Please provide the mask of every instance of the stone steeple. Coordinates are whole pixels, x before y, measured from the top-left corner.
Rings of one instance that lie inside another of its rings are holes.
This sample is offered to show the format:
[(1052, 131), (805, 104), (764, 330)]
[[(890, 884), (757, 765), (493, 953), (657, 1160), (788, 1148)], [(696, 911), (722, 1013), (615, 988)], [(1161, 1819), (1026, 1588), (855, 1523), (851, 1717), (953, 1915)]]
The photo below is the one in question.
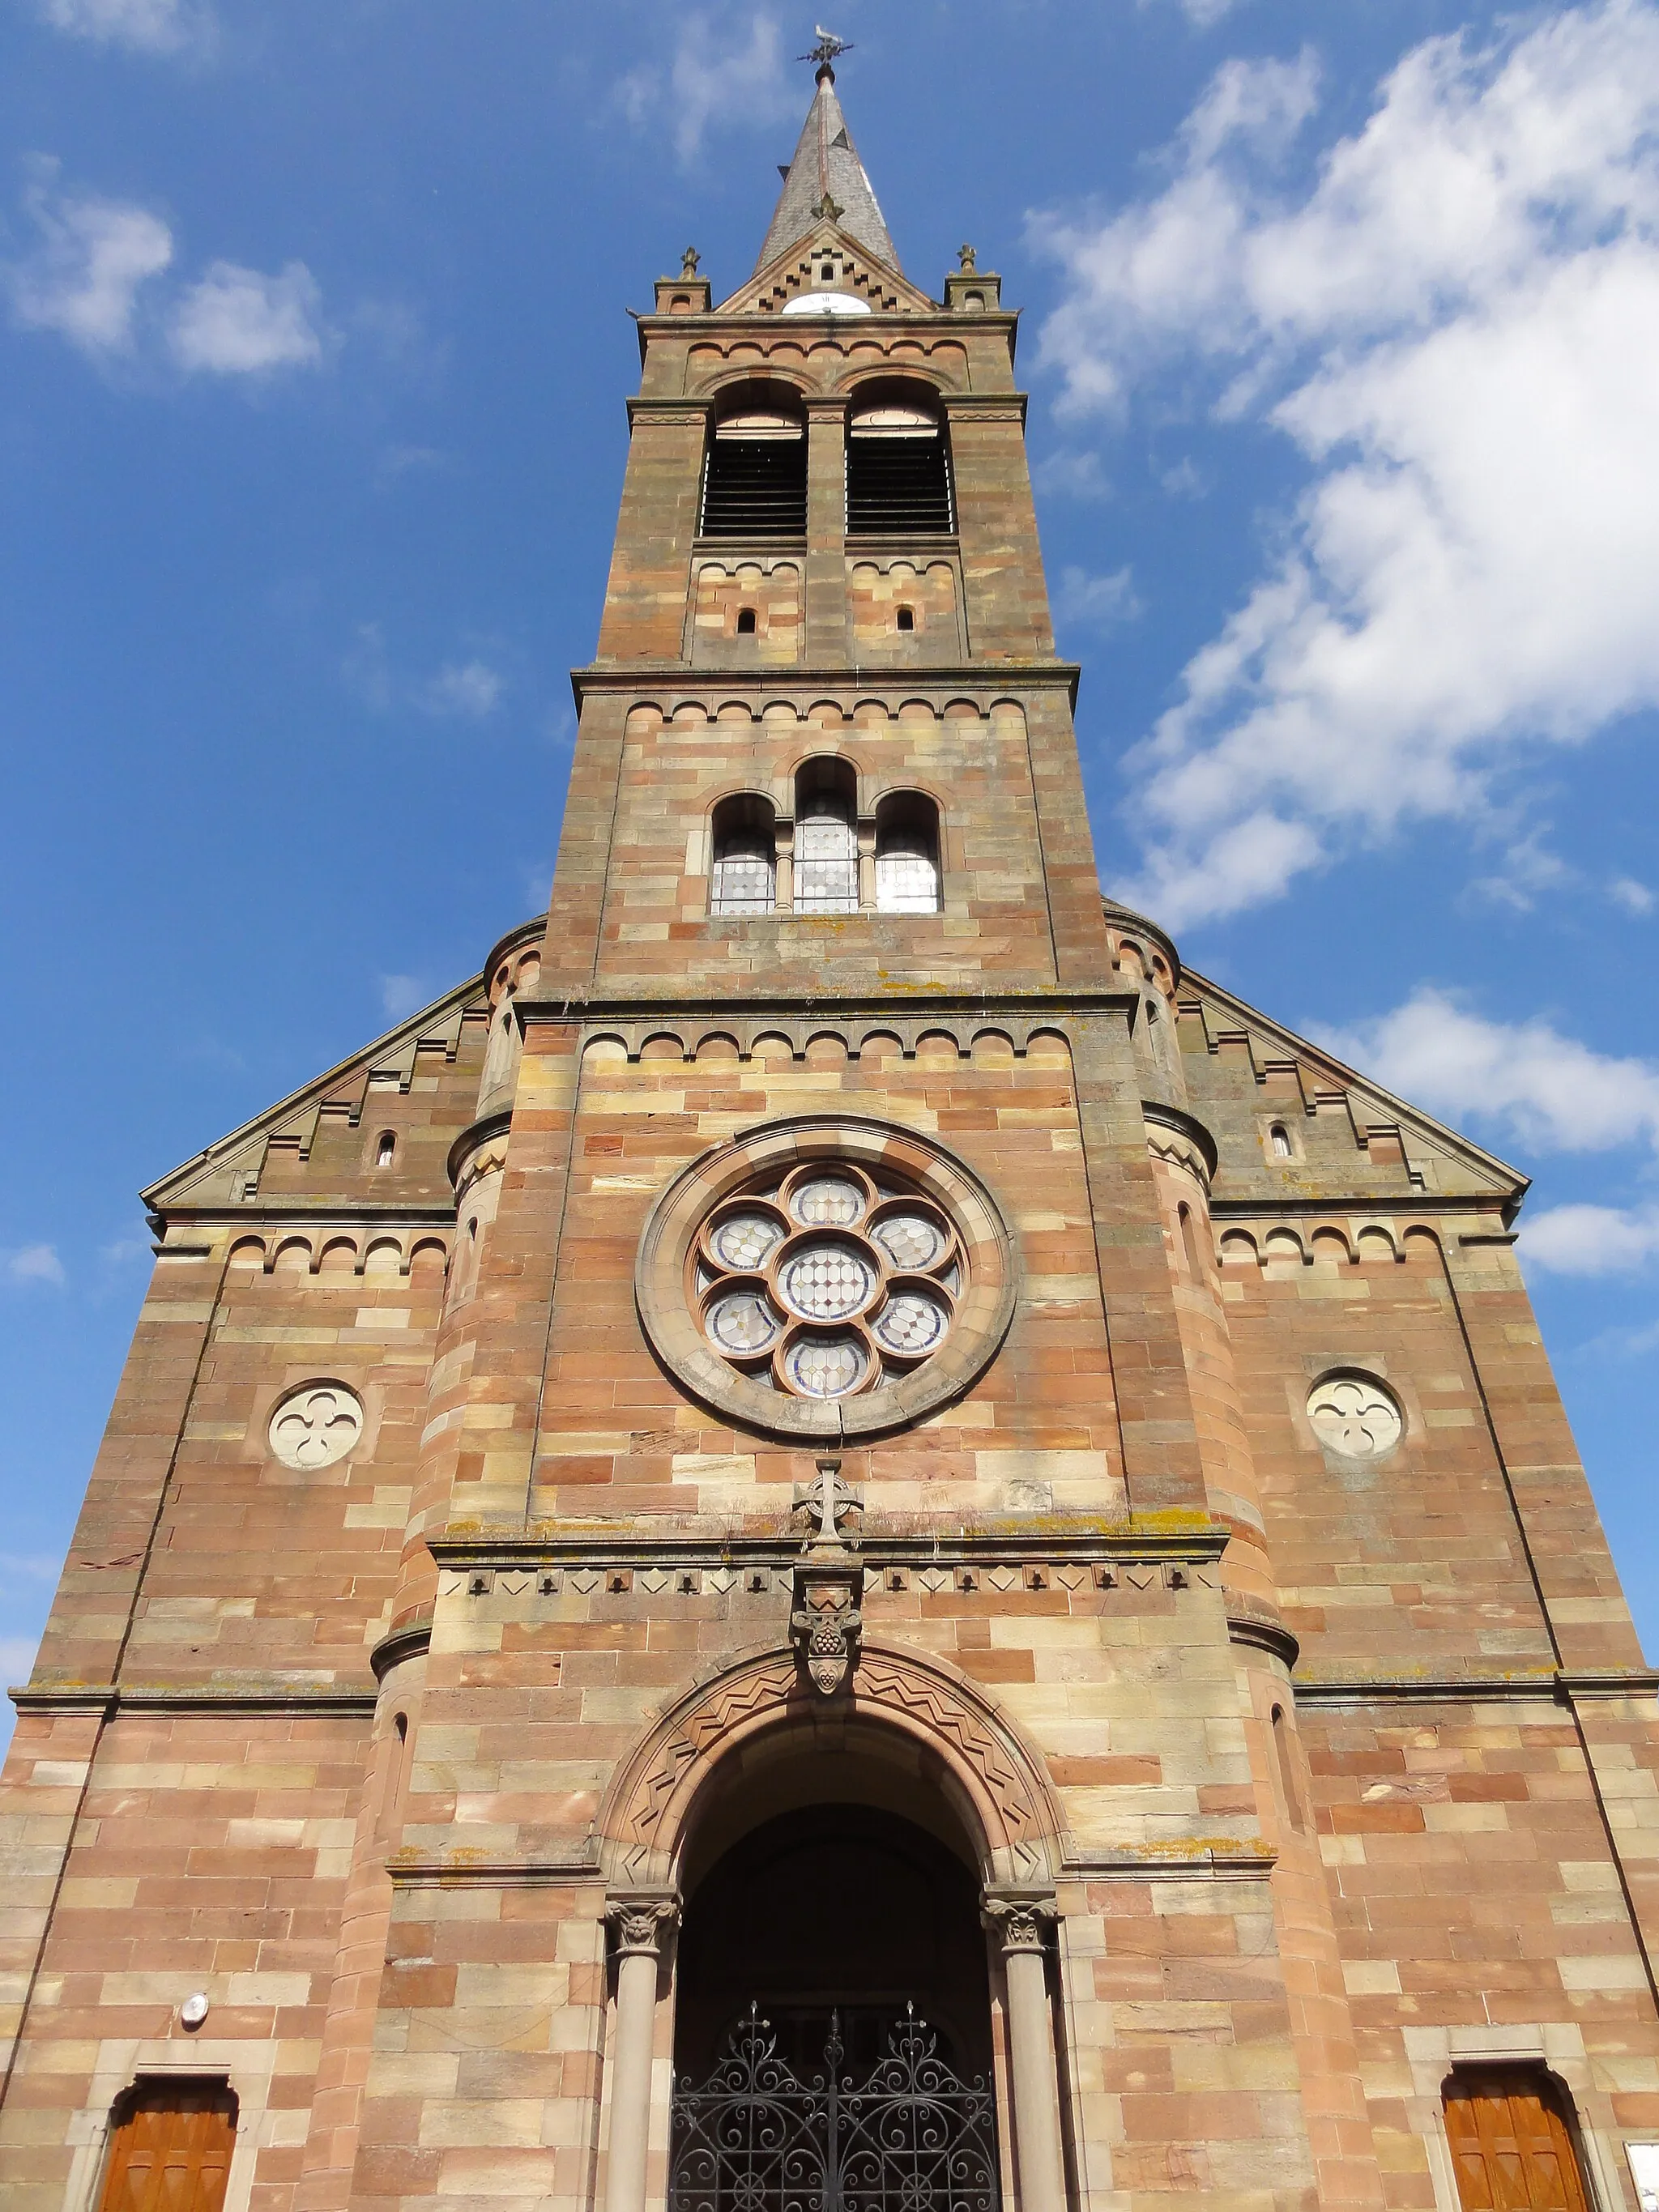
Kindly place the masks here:
[(833, 216), (843, 231), (896, 272), (900, 269), (892, 240), (866, 170), (854, 147), (836, 91), (834, 69), (825, 61), (817, 70), (816, 93), (793, 155), (756, 268), (757, 275), (798, 240), (806, 236), (830, 210), (823, 206), (826, 197), (834, 203)]

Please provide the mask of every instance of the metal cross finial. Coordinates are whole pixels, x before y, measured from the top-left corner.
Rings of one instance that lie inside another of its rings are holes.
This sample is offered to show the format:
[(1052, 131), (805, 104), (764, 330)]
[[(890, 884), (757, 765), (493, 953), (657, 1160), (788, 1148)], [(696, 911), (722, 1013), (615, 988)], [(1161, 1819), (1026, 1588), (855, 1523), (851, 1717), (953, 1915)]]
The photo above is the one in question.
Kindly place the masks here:
[(814, 24), (818, 41), (808, 53), (797, 57), (797, 60), (814, 62), (822, 69), (829, 69), (841, 54), (852, 50), (852, 43), (842, 40), (820, 24)]

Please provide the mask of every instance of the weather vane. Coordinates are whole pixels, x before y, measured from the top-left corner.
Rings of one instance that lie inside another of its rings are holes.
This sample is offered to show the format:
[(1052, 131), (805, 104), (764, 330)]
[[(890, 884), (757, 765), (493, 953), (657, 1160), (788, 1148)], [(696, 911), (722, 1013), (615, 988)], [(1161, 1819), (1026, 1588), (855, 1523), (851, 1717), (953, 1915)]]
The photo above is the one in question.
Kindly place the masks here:
[(839, 56), (852, 49), (852, 42), (845, 41), (820, 24), (814, 24), (818, 43), (806, 54), (798, 57), (797, 60), (814, 62), (821, 69), (830, 68)]

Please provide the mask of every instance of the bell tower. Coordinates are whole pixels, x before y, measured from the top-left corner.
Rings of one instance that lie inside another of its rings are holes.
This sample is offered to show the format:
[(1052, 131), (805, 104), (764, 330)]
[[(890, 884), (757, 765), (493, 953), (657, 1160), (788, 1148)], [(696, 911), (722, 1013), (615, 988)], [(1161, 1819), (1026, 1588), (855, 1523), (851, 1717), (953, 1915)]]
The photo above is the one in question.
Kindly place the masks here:
[(1103, 976), (1108, 956), (1069, 714), (1078, 671), (1056, 659), (1024, 447), (1024, 400), (1013, 379), (1017, 321), (968, 247), (938, 303), (905, 276), (842, 113), (827, 58), (755, 271), (718, 305), (693, 253), (641, 321), (641, 386), (630, 404), (630, 453), (596, 661), (577, 675), (581, 735), (553, 908), (549, 979), (571, 990), (1028, 992)]

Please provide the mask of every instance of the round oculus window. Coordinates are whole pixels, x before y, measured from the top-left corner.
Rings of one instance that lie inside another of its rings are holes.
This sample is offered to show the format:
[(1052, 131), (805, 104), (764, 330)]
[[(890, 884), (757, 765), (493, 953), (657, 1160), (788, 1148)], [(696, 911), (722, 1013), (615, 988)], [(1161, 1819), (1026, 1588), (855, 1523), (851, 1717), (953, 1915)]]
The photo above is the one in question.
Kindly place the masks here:
[(268, 1434), (271, 1451), (280, 1462), (297, 1470), (312, 1470), (334, 1464), (346, 1457), (360, 1440), (364, 1426), (363, 1407), (354, 1393), (334, 1382), (313, 1382), (289, 1394), (278, 1405), (270, 1419)]
[(1000, 1213), (978, 1179), (925, 1139), (873, 1124), (826, 1120), (761, 1129), (689, 1168), (658, 1203), (642, 1240), (635, 1279), (640, 1314), (661, 1357), (707, 1401), (758, 1427), (797, 1436), (840, 1435), (903, 1425), (956, 1394), (987, 1362), (1005, 1333), (1013, 1308), (1013, 1247)]
[(1401, 1440), (1405, 1425), (1398, 1402), (1387, 1387), (1373, 1376), (1355, 1370), (1328, 1376), (1313, 1388), (1308, 1401), (1309, 1421), (1322, 1445), (1352, 1459), (1376, 1459), (1392, 1449)]

